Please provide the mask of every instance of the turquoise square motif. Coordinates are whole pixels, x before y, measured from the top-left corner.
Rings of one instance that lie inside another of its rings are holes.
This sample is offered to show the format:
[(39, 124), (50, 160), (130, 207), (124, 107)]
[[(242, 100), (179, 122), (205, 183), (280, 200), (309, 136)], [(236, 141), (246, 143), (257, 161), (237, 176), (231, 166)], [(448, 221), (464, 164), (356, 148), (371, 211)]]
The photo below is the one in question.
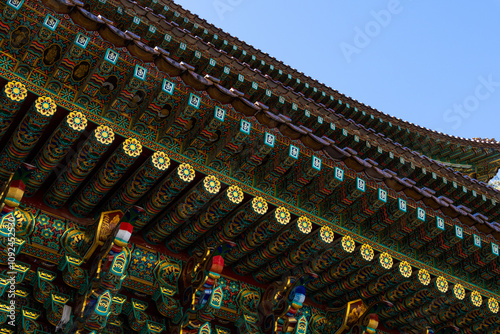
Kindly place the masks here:
[(170, 95), (172, 95), (174, 91), (175, 87), (175, 84), (165, 79), (163, 81), (162, 90), (166, 93)]
[(119, 53), (113, 50), (108, 48), (105, 55), (105, 60), (113, 64), (114, 65), (116, 64), (119, 57)]
[(24, 2), (24, 0), (9, 0), (6, 4), (15, 10), (19, 10), (22, 6)]
[(197, 109), (199, 108), (201, 102), (201, 98), (191, 93), (189, 97), (188, 104), (190, 106)]
[(60, 20), (49, 14), (48, 14), (45, 19), (43, 23), (43, 25), (47, 28), (52, 31), (55, 31), (60, 21)]
[(144, 68), (136, 64), (134, 72), (134, 77), (142, 81), (144, 81), (146, 78), (147, 73), (147, 69)]
[(242, 119), (241, 121), (240, 128), (240, 132), (241, 132), (248, 135), (250, 134), (251, 127), (251, 123)]
[(86, 49), (87, 46), (90, 40), (90, 38), (80, 33), (79, 33), (76, 38), (74, 43), (78, 46), (84, 49)]

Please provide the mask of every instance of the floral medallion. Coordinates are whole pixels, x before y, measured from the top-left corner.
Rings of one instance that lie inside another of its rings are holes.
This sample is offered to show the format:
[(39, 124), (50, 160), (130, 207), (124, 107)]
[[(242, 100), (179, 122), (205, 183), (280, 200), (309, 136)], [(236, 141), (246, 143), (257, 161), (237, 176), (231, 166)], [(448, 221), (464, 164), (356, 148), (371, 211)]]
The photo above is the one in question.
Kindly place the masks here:
[(4, 89), (5, 94), (10, 100), (18, 102), (23, 101), (27, 96), (28, 91), (27, 90), (25, 86), (21, 83), (16, 81), (11, 81), (9, 82), (8, 82)]
[(35, 108), (37, 112), (46, 117), (51, 116), (56, 112), (57, 105), (56, 104), (50, 97), (39, 97), (35, 102)]
[(334, 238), (334, 233), (332, 229), (330, 227), (326, 226), (322, 226), (320, 230), (320, 235), (323, 242), (328, 243), (328, 244), (332, 242)]
[(203, 184), (205, 189), (208, 193), (215, 194), (219, 192), (221, 187), (220, 181), (215, 176), (211, 175), (208, 176), (204, 178)]
[(480, 307), (482, 304), (482, 297), (480, 293), (476, 291), (472, 291), (471, 296), (470, 296), (472, 304), (477, 307)]
[(268, 205), (266, 200), (264, 198), (260, 197), (256, 197), (252, 199), (252, 207), (255, 212), (262, 215), (266, 213), (268, 209)]
[(381, 253), (379, 259), (381, 266), (385, 269), (391, 269), (393, 265), (393, 259), (391, 255), (387, 253), (383, 252), (385, 253)]
[(237, 186), (233, 185), (228, 188), (227, 193), (228, 199), (233, 203), (238, 204), (242, 202), (244, 197), (243, 191)]
[(123, 143), (123, 149), (126, 154), (131, 157), (138, 157), (142, 152), (142, 145), (140, 141), (134, 138), (127, 138)]
[(436, 281), (436, 286), (440, 292), (444, 293), (448, 291), (448, 283), (446, 279), (444, 277), (440, 276), (439, 276)]
[(460, 284), (455, 284), (453, 288), (453, 292), (455, 297), (460, 300), (463, 300), (465, 297), (466, 292), (464, 286)]
[(372, 261), (374, 257), (374, 253), (373, 248), (369, 245), (365, 244), (361, 246), (360, 253), (364, 260), (368, 261)]
[(185, 182), (192, 182), (195, 176), (195, 172), (191, 165), (187, 164), (180, 164), (177, 169), (177, 173), (180, 179)]
[(85, 116), (80, 112), (72, 112), (67, 116), (66, 121), (70, 128), (76, 131), (82, 131), (86, 128), (87, 124), (87, 120)]
[(299, 230), (304, 234), (308, 234), (311, 232), (312, 228), (312, 224), (308, 218), (303, 216), (301, 216), (297, 221), (297, 225)]
[(429, 285), (431, 280), (431, 277), (428, 271), (424, 269), (420, 269), (418, 273), (418, 277), (420, 282), (424, 285)]
[(162, 151), (158, 151), (153, 154), (152, 158), (152, 162), (155, 168), (156, 168), (161, 171), (163, 171), (167, 170), (170, 165), (170, 159), (166, 153)]
[(275, 213), (275, 217), (279, 224), (280, 223), (281, 225), (285, 225), (289, 223), (291, 217), (289, 212), (286, 208), (282, 207), (280, 207), (276, 209)]
[(114, 139), (114, 133), (112, 129), (106, 126), (100, 126), (96, 128), (95, 132), (95, 136), (98, 142), (99, 142), (105, 145), (108, 145), (112, 143)]
[(402, 261), (399, 265), (399, 270), (402, 276), (406, 278), (409, 278), (412, 274), (412, 269), (411, 265), (407, 262), (406, 261)]
[(492, 313), (497, 314), (499, 310), (499, 303), (496, 299), (492, 298), (488, 299), (488, 307), (489, 309)]
[(354, 251), (355, 247), (355, 242), (352, 238), (352, 237), (345, 235), (341, 240), (342, 247), (346, 252), (351, 253)]

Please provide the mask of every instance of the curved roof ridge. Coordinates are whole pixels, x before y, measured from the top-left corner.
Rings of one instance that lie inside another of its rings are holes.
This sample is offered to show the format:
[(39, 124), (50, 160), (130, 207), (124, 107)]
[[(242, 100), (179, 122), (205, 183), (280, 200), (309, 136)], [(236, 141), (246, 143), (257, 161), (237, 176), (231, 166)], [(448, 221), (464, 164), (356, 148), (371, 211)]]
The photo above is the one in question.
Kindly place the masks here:
[[(414, 126), (425, 132), (429, 132), (435, 136), (442, 137), (446, 140), (451, 139), (468, 142), (465, 145), (477, 144), (492, 146), (487, 148), (495, 148), (500, 150), (500, 142), (494, 139), (466, 138), (440, 132), (402, 119), (385, 113), (371, 106), (357, 100), (338, 91), (324, 83), (320, 82), (317, 80), (296, 69), (280, 60), (234, 36), (209, 22), (188, 10), (171, 0), (159, 0), (165, 4), (170, 3), (175, 5), (176, 10), (181, 10), (189, 14), (199, 20), (209, 25), (209, 29), (226, 35), (243, 45), (250, 48), (274, 61), (285, 67), (295, 74), (301, 75), (310, 81), (314, 82), (335, 94), (337, 94), (346, 99), (348, 99), (366, 108), (375, 115), (382, 116), (381, 118), (389, 118), (391, 122), (395, 120), (401, 122), (409, 127)], [(125, 2), (130, 0), (121, 0)]]

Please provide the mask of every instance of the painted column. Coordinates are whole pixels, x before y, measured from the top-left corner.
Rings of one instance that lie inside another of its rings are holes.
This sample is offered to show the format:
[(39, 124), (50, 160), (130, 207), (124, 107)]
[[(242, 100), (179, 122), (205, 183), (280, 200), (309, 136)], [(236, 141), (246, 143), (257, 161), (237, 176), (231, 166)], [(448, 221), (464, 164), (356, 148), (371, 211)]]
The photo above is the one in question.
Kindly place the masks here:
[(83, 189), (77, 196), (70, 208), (70, 210), (75, 216), (84, 217), (88, 215), (100, 201), (120, 179), (127, 170), (136, 160), (142, 152), (142, 145), (140, 141), (134, 138), (129, 138), (124, 141), (120, 147), (116, 149), (104, 164), (86, 185)]
[(281, 275), (287, 271), (292, 269), (328, 245), (331, 244), (334, 238), (334, 232), (327, 226), (323, 226), (315, 232), (286, 255), (281, 257), (267, 265), (266, 267), (258, 271), (254, 276), (257, 281), (262, 282), (267, 282)]
[(312, 224), (308, 218), (304, 217), (300, 217), (291, 224), (289, 228), (285, 229), (274, 239), (264, 247), (259, 249), (240, 260), (233, 268), (235, 272), (241, 275), (245, 275), (257, 269), (273, 259), (280, 254), (284, 252), (296, 242), (300, 240), (312, 231)]
[(163, 174), (167, 170), (170, 165), (170, 160), (166, 153), (161, 151), (157, 151), (134, 173), (114, 195), (107, 203), (105, 207), (105, 211), (117, 210), (119, 209), (123, 211), (137, 202)]
[(215, 176), (210, 175), (206, 177), (197, 185), (182, 199), (176, 204), (174, 209), (155, 223), (150, 229), (145, 232), (144, 237), (147, 242), (156, 244), (162, 241), (196, 213), (201, 208), (220, 191), (221, 183)]
[(236, 186), (230, 186), (217, 200), (213, 201), (203, 214), (200, 215), (197, 220), (183, 227), (180, 231), (175, 234), (167, 244), (168, 248), (173, 251), (178, 252), (184, 249), (196, 241), (201, 236), (212, 228), (239, 204), (243, 201), (244, 195), (241, 189)]
[(136, 232), (146, 225), (165, 208), (169, 205), (180, 192), (187, 187), (189, 183), (193, 181), (195, 177), (195, 170), (188, 164), (180, 164), (176, 170), (169, 173), (165, 179), (154, 189), (147, 194), (145, 199), (138, 204), (146, 210), (135, 222), (134, 225)]
[(257, 248), (265, 242), (272, 238), (276, 232), (280, 230), (290, 222), (290, 213), (285, 207), (280, 207), (268, 214), (266, 218), (255, 227), (246, 233), (245, 237), (240, 239), (235, 247), (232, 248), (225, 256), (226, 264), (230, 264), (235, 262), (244, 256)]
[(9, 127), (10, 126), (15, 115), (19, 110), (22, 104), (27, 96), (28, 92), (24, 85), (22, 83), (15, 81), (10, 81), (3, 87), (3, 92), (0, 96), (0, 138), (2, 138)]
[(57, 128), (34, 159), (33, 164), (36, 168), (27, 181), (26, 186), (26, 192), (28, 196), (34, 194), (40, 187), (50, 174), (55, 167), (59, 164), (75, 141), (79, 138), (81, 134), (87, 125), (87, 119), (79, 112), (71, 112)]
[(76, 189), (92, 171), (98, 161), (106, 151), (114, 139), (114, 133), (111, 128), (104, 126), (98, 126), (85, 142), (77, 154), (73, 157), (63, 173), (57, 179), (47, 192), (44, 199), (46, 204), (54, 208), (58, 208), (64, 205), (68, 199)]
[(0, 154), (0, 167), (2, 170), (1, 174), (12, 172), (16, 170), (33, 148), (39, 139), (43, 131), (56, 111), (57, 106), (51, 98), (47, 97), (39, 97), (33, 104), (10, 138), (8, 142)]

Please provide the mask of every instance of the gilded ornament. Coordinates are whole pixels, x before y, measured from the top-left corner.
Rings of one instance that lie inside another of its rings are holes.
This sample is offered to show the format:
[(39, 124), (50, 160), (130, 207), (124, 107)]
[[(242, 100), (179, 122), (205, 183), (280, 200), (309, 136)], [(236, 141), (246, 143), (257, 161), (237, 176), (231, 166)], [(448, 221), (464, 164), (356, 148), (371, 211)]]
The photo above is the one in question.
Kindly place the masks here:
[(489, 298), (488, 301), (488, 307), (491, 312), (495, 314), (498, 313), (499, 309), (499, 303), (496, 299), (492, 298)]
[(153, 165), (159, 170), (163, 171), (167, 169), (170, 165), (170, 159), (166, 153), (161, 151), (158, 151), (153, 154), (152, 159)]
[(444, 278), (445, 277), (439, 276), (436, 281), (436, 285), (439, 291), (443, 293), (447, 292), (448, 290), (448, 283), (446, 279)]
[(322, 240), (326, 243), (330, 243), (332, 242), (334, 238), (334, 234), (332, 229), (327, 226), (322, 226), (320, 230), (320, 235)]
[(221, 187), (220, 181), (215, 176), (211, 175), (208, 176), (204, 178), (203, 184), (206, 191), (212, 194), (215, 194), (219, 192)]
[(418, 273), (418, 277), (420, 282), (424, 285), (426, 285), (430, 284), (431, 279), (430, 275), (428, 271), (424, 269), (420, 269)]
[(360, 252), (362, 257), (367, 261), (372, 261), (374, 257), (374, 253), (373, 248), (369, 245), (365, 244), (361, 246)]
[(95, 131), (95, 136), (98, 141), (99, 142), (105, 145), (109, 145), (114, 139), (114, 133), (112, 129), (106, 126), (99, 126)]
[(76, 131), (82, 131), (86, 128), (87, 124), (87, 120), (85, 116), (80, 112), (72, 112), (67, 116), (66, 120), (70, 128), (71, 128)]
[(195, 175), (195, 172), (191, 165), (187, 164), (180, 164), (178, 167), (177, 172), (180, 179), (185, 182), (190, 182), (194, 179)]
[(142, 145), (140, 141), (134, 138), (127, 138), (123, 143), (123, 149), (125, 153), (129, 156), (133, 157), (137, 157), (141, 154), (142, 150)]
[(261, 197), (254, 197), (252, 200), (252, 207), (255, 212), (260, 214), (262, 215), (266, 213), (268, 209), (268, 205), (265, 199)]
[(465, 288), (460, 284), (455, 284), (453, 288), (453, 292), (455, 297), (460, 300), (463, 300), (465, 297), (466, 291), (465, 293)]
[(399, 265), (399, 270), (402, 276), (406, 278), (408, 278), (410, 277), (412, 273), (412, 269), (411, 265), (407, 262), (406, 261), (402, 261)]
[(35, 102), (35, 107), (38, 113), (39, 113), (44, 116), (52, 116), (56, 111), (57, 106), (53, 100), (49, 97), (39, 97)]
[(6, 96), (10, 99), (17, 102), (23, 101), (27, 96), (27, 90), (23, 84), (19, 82), (15, 81), (11, 81), (9, 82), (8, 82), (4, 89), (5, 93)]
[(309, 234), (311, 232), (312, 228), (312, 224), (308, 218), (303, 216), (302, 216), (298, 218), (297, 225), (300, 231), (305, 234)]
[(385, 253), (381, 253), (379, 259), (381, 266), (385, 269), (391, 269), (393, 265), (393, 259), (391, 255), (387, 253), (383, 252)]
[(480, 307), (482, 304), (482, 297), (480, 293), (476, 291), (472, 291), (471, 296), (470, 296), (472, 304), (477, 307)]
[(275, 213), (275, 217), (279, 224), (285, 225), (289, 223), (291, 217), (289, 212), (286, 208), (282, 207), (280, 207), (276, 209)]
[(229, 199), (232, 203), (238, 204), (242, 202), (244, 196), (242, 190), (237, 186), (236, 186), (232, 185), (234, 186), (230, 186), (227, 191), (227, 195)]
[(349, 236), (347, 235), (343, 237), (341, 241), (342, 245), (342, 247), (346, 252), (351, 253), (354, 251), (355, 247), (355, 241)]

